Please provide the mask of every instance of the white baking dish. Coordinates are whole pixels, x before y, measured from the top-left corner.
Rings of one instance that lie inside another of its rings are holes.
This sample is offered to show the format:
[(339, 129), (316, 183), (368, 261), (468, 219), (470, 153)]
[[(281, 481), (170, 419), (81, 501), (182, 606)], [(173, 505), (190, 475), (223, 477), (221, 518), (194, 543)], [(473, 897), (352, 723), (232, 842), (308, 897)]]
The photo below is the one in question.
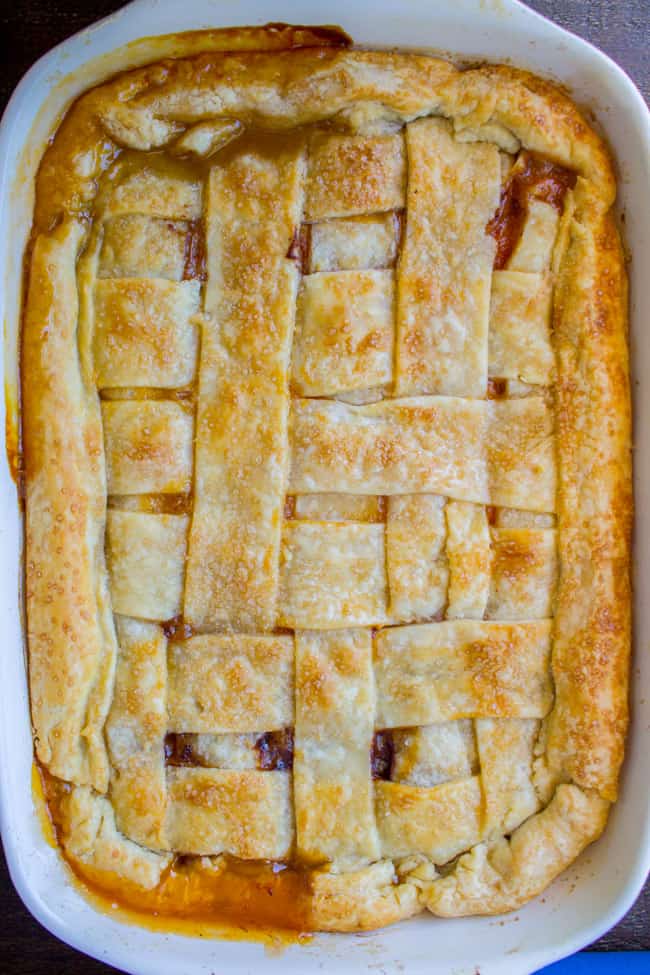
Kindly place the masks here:
[(0, 820), (4, 845), (14, 883), (28, 908), (52, 933), (79, 949), (136, 975), (206, 975), (210, 973), (310, 973), (324, 970), (429, 973), (525, 975), (586, 945), (617, 921), (637, 897), (650, 863), (650, 741), (650, 601), (642, 597), (650, 582), (650, 550), (642, 543), (650, 534), (650, 349), (642, 310), (650, 308), (650, 276), (641, 267), (650, 246), (650, 216), (647, 205), (650, 134), (645, 104), (627, 76), (601, 53), (512, 0), (305, 0), (191, 0), (137, 0), (112, 17), (69, 40), (38, 62), (19, 84), (4, 117), (0, 133), (0, 219), (5, 231), (0, 242), (1, 291), (8, 423), (14, 423), (22, 256), (31, 220), (33, 177), (45, 140), (62, 112), (76, 94), (114, 71), (176, 50), (145, 42), (116, 50), (139, 38), (181, 30), (275, 21), (340, 24), (361, 45), (437, 50), (459, 60), (507, 60), (563, 82), (578, 102), (590, 109), (606, 133), (618, 159), (625, 238), (632, 253), (632, 357), (636, 414), (636, 659), (633, 671), (633, 721), (619, 804), (615, 807), (605, 836), (556, 882), (543, 898), (506, 919), (439, 920), (427, 915), (369, 935), (319, 935), (307, 946), (292, 945), (279, 954), (269, 954), (260, 944), (191, 938), (148, 931), (95, 911), (70, 883), (58, 855), (45, 841), (33, 804), (31, 786), (31, 741), (19, 606), (21, 530), (15, 488), (3, 457), (0, 472), (0, 608), (5, 636), (0, 661)]

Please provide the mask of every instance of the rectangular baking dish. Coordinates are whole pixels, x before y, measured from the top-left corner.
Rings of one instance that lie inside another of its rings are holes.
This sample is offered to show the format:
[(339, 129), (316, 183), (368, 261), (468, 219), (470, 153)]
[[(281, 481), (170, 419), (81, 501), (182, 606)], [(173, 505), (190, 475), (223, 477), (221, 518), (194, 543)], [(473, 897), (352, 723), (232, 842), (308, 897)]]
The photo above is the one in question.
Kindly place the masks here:
[(139, 40), (178, 31), (279, 21), (307, 24), (338, 23), (359, 45), (433, 51), (461, 62), (506, 60), (563, 83), (604, 130), (617, 158), (620, 183), (619, 211), (632, 259), (631, 332), (636, 451), (636, 656), (632, 673), (633, 718), (619, 804), (615, 806), (605, 835), (537, 901), (505, 919), (475, 918), (442, 921), (426, 915), (381, 931), (355, 935), (317, 935), (306, 945), (292, 945), (275, 955), (255, 943), (192, 938), (150, 931), (123, 923), (91, 907), (70, 882), (57, 852), (47, 843), (33, 802), (31, 780), (32, 750), (19, 597), (21, 573), (21, 526), (15, 486), (5, 457), (0, 463), (0, 609), (5, 637), (0, 660), (0, 827), (13, 881), (30, 912), (55, 935), (80, 950), (135, 975), (207, 975), (211, 973), (310, 973), (324, 970), (447, 975), (525, 975), (588, 944), (615, 923), (634, 902), (650, 865), (650, 742), (650, 603), (642, 597), (650, 582), (650, 552), (643, 542), (650, 533), (650, 347), (644, 332), (643, 310), (650, 308), (650, 275), (642, 275), (642, 257), (650, 248), (650, 215), (647, 204), (650, 135), (645, 103), (626, 75), (602, 53), (512, 0), (331, 0), (325, 5), (314, 0), (195, 0), (189, 5), (170, 0), (136, 0), (115, 15), (65, 42), (38, 62), (17, 87), (0, 127), (0, 218), (5, 229), (0, 245), (3, 282), (0, 293), (4, 329), (5, 421), (11, 445), (17, 428), (17, 359), (23, 253), (31, 222), (33, 178), (45, 141), (68, 104), (80, 92), (118, 70), (181, 51), (178, 40)]

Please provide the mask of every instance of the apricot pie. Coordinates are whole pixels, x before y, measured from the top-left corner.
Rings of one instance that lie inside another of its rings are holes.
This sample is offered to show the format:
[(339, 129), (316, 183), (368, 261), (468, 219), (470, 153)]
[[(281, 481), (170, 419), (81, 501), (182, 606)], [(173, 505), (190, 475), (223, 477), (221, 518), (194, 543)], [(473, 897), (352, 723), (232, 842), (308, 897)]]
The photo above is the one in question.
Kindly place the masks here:
[(37, 752), (61, 848), (79, 875), (147, 910), (196, 912), (260, 885), (295, 893), (262, 920), (304, 929), (352, 930), (382, 925), (427, 909), (443, 916), (510, 911), (538, 893), (601, 833), (616, 793), (626, 725), (629, 628), (630, 433), (624, 264), (611, 210), (616, 188), (604, 145), (564, 94), (534, 76), (502, 65), (463, 70), (429, 56), (354, 50), (335, 32), (277, 27), (206, 34), (205, 51), (136, 68), (87, 92), (71, 107), (47, 149), (38, 174), (22, 346), (23, 433), (26, 512), (26, 599), (32, 712)]

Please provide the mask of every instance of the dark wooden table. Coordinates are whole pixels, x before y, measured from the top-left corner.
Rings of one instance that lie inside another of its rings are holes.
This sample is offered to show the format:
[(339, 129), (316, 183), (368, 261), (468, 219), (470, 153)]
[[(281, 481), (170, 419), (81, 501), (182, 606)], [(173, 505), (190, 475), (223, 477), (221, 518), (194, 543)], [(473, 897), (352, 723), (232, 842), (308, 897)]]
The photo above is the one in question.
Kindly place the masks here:
[[(16, 83), (33, 62), (54, 45), (82, 28), (119, 8), (123, 4), (114, 0), (5, 0), (0, 9), (2, 53), (0, 76), (0, 109), (4, 106)], [(646, 97), (650, 99), (650, 5), (648, 0), (529, 0), (530, 6), (602, 48), (628, 72)], [(29, 975), (107, 975), (115, 969), (85, 957), (67, 947), (49, 934), (30, 916), (13, 889), (3, 858), (0, 853), (0, 968), (0, 973)], [(592, 946), (592, 951), (650, 950), (650, 883), (637, 902), (620, 924)]]

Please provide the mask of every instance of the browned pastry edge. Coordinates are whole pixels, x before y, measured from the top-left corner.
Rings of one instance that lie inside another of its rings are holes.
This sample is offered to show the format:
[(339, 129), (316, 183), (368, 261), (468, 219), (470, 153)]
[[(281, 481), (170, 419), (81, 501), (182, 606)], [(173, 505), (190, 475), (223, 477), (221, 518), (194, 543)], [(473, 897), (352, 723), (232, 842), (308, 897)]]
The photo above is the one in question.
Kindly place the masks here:
[[(56, 775), (69, 721), (76, 725), (83, 745), (75, 758), (77, 783), (105, 792), (109, 775), (103, 741), (89, 729), (103, 725), (116, 658), (102, 545), (105, 515), (105, 479), (99, 409), (84, 348), (84, 295), (76, 295), (75, 270), (98, 177), (116, 155), (118, 142), (143, 149), (162, 147), (188, 123), (224, 114), (282, 129), (335, 115), (354, 129), (384, 118), (403, 122), (428, 113), (449, 117), (456, 128), (496, 142), (504, 132), (579, 174), (557, 277), (554, 318), (558, 365), (559, 538), (560, 572), (553, 656), (556, 702), (545, 729), (545, 752), (539, 763), (540, 788), (551, 803), (506, 839), (464, 853), (449, 876), (434, 879), (416, 865), (399, 884), (390, 860), (347, 875), (316, 871), (312, 876), (314, 928), (345, 930), (373, 927), (415, 913), (424, 904), (437, 914), (491, 913), (511, 909), (536, 894), (602, 831), (616, 787), (627, 721), (627, 675), (630, 639), (630, 416), (626, 329), (626, 284), (621, 247), (611, 214), (615, 185), (607, 151), (573, 104), (557, 87), (506, 65), (459, 71), (445, 62), (423, 56), (313, 48), (288, 52), (204, 55), (151, 65), (122, 75), (82, 96), (71, 108), (45, 154), (38, 173), (33, 252), (22, 343), (22, 417), (26, 467), (26, 593), (33, 718), (39, 759)], [(226, 49), (251, 46), (252, 31), (237, 31), (223, 39)], [(223, 114), (209, 94), (237, 77)], [(259, 113), (269, 85), (279, 94), (272, 119)], [(177, 92), (192, 111), (180, 121), (173, 102)]]
[[(78, 296), (75, 275), (78, 251), (86, 233), (80, 222), (66, 218), (50, 234), (37, 237), (32, 254), (22, 338), (22, 418), (26, 503), (25, 536), (27, 629), (32, 713), (38, 758), (55, 774), (68, 779), (72, 767), (75, 782), (93, 783), (100, 792), (108, 787), (108, 763), (102, 731), (107, 712), (114, 671), (116, 645), (103, 551), (106, 499), (103, 440), (99, 399), (78, 352), (77, 340), (83, 296)], [(72, 756), (70, 741), (80, 742)]]
[[(614, 200), (615, 184), (605, 146), (571, 101), (559, 89), (529, 73), (505, 66), (492, 66), (460, 71), (445, 61), (426, 56), (326, 48), (289, 51), (209, 54), (160, 62), (127, 72), (81, 96), (70, 108), (42, 160), (37, 177), (35, 232), (47, 231), (65, 212), (84, 216), (96, 192), (96, 179), (114, 158), (117, 140), (135, 148), (159, 148), (171, 140), (186, 123), (226, 115), (280, 130), (319, 119), (348, 118), (346, 111), (357, 102), (365, 105), (370, 117), (408, 121), (421, 115), (437, 114), (451, 118), (459, 128), (475, 130), (484, 125), (502, 126), (525, 145), (588, 177), (594, 184), (599, 202), (606, 210)], [(264, 113), (264, 91), (281, 94), (272, 116)], [(228, 86), (230, 98), (225, 107), (209, 97), (210, 91)], [(178, 89), (191, 97), (192, 111), (179, 111)], [(368, 119), (359, 115), (350, 120), (355, 127)], [(392, 80), (396, 75), (403, 83), (397, 88)]]
[(422, 900), (432, 913), (445, 917), (500, 914), (517, 909), (544, 890), (582, 851), (587, 845), (598, 838), (606, 825), (609, 804), (594, 793), (583, 791), (575, 785), (560, 785), (551, 801), (545, 808), (522, 824), (509, 838), (501, 837), (491, 844), (481, 843), (459, 858), (454, 870), (449, 875), (422, 886)]
[(557, 702), (548, 720), (547, 763), (555, 773), (614, 802), (628, 719), (627, 691), (631, 632), (630, 547), (633, 504), (631, 474), (631, 414), (627, 336), (627, 285), (620, 239), (611, 214), (592, 211), (588, 187), (579, 187), (569, 241), (556, 289), (554, 323), (558, 361), (558, 446), (559, 476), (558, 509), (560, 573), (552, 660)]

